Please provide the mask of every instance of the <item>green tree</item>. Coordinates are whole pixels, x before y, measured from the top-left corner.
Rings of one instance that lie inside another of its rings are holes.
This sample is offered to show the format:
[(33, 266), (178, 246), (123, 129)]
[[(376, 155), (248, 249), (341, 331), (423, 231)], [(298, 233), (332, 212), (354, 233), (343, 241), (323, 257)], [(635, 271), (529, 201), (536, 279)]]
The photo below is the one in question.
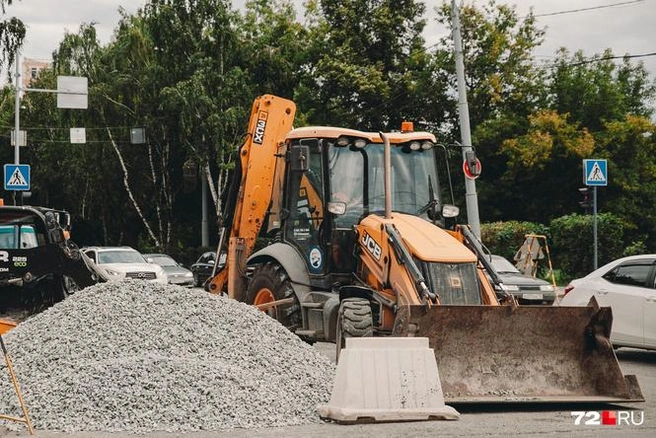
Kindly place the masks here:
[(242, 62), (244, 70), (248, 74), (250, 82), (254, 88), (252, 95), (259, 95), (268, 93), (291, 99), (300, 81), (299, 67), (307, 60), (310, 30), (297, 22), (295, 9), (289, 0), (253, 0), (247, 2), (247, 10), (239, 26), (243, 57)]
[[(500, 119), (505, 120), (526, 116), (542, 105), (546, 96), (546, 91), (541, 85), (544, 81), (544, 72), (537, 67), (531, 52), (543, 42), (544, 30), (537, 28), (535, 16), (531, 13), (521, 18), (513, 6), (504, 4), (497, 4), (495, 0), (490, 0), (479, 9), (473, 5), (465, 5), (460, 8), (460, 17), (468, 103), (473, 136), (475, 140), (477, 127), (487, 121)], [(447, 122), (449, 126), (455, 128), (452, 133), (454, 138), (459, 138), (456, 105), (457, 100), (454, 44), (450, 35), (441, 39), (434, 56), (440, 60), (439, 66), (448, 77), (447, 83), (451, 84), (452, 98)], [(448, 28), (452, 30), (452, 17), (451, 2), (445, 1), (438, 10), (438, 21)], [(494, 155), (500, 142), (495, 146), (487, 143), (483, 156)]]
[(654, 98), (656, 91), (656, 84), (651, 80), (643, 64), (632, 65), (630, 58), (624, 58), (619, 65), (614, 61), (612, 51), (608, 50), (587, 60), (579, 50), (572, 57), (567, 50), (561, 49), (551, 71), (549, 81), (550, 107), (562, 114), (567, 113), (573, 121), (579, 122), (593, 133), (604, 129), (604, 122), (624, 119), (627, 113), (648, 117), (654, 112), (649, 105), (650, 100)]
[(422, 34), (425, 24), (423, 17), (425, 10), (424, 4), (413, 0), (392, 1), (388, 0), (321, 0), (319, 9), (315, 5), (309, 4), (310, 17), (314, 23), (307, 63), (302, 66), (303, 80), (296, 94), (299, 106), (307, 111), (309, 120), (317, 124), (343, 125), (362, 130), (397, 129), (403, 119), (420, 119), (421, 110), (414, 98), (422, 89), (425, 79), (422, 67), (429, 63)]
[[(26, 29), (23, 22), (15, 17), (0, 20), (0, 69), (8, 65), (13, 65), (17, 50), (22, 46), (26, 33)], [(13, 0), (0, 0), (0, 10), (5, 17), (6, 7), (12, 5)]]
[[(528, 127), (528, 116), (544, 106), (547, 96), (547, 89), (544, 84), (545, 75), (533, 60), (532, 51), (543, 42), (544, 30), (538, 28), (532, 12), (521, 18), (513, 6), (496, 2), (492, 0), (479, 7), (470, 4), (460, 7), (461, 32), (465, 67), (465, 79), (473, 145), (483, 165), (483, 175), (476, 181), (482, 222), (512, 219), (538, 221), (536, 217), (524, 213), (527, 206), (526, 200), (517, 198), (522, 183), (507, 177), (508, 158), (500, 150), (504, 141), (517, 135)], [(442, 77), (442, 83), (447, 84), (444, 117), (441, 121), (441, 136), (446, 144), (460, 141), (457, 84), (455, 65), (454, 43), (450, 35), (441, 39), (433, 55), (437, 68), (435, 75)], [(438, 21), (452, 30), (452, 15), (451, 2), (445, 0), (438, 9)], [(455, 180), (460, 205), (464, 204), (464, 185)], [(459, 170), (462, 159), (459, 151), (450, 165)], [(521, 207), (509, 212), (510, 205)]]
[(623, 119), (606, 122), (602, 131), (597, 134), (597, 146), (593, 158), (608, 158), (608, 187), (598, 187), (598, 207), (600, 211), (609, 211), (623, 219), (626, 224), (627, 244), (643, 241), (649, 251), (656, 251), (656, 217), (651, 211), (656, 202), (656, 125), (646, 117), (628, 114)]

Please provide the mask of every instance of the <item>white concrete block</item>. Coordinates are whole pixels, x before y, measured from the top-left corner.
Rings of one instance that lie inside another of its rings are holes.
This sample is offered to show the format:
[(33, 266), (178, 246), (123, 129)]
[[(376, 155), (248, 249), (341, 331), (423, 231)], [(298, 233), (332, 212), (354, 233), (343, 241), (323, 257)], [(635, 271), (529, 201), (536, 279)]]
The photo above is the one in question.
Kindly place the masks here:
[(433, 350), (429, 348), (428, 338), (388, 337), (377, 338), (346, 338), (346, 347), (341, 353), (330, 403), (318, 407), (320, 417), (342, 423), (440, 420), (458, 420), (459, 414), (454, 408), (445, 405), (437, 367)]

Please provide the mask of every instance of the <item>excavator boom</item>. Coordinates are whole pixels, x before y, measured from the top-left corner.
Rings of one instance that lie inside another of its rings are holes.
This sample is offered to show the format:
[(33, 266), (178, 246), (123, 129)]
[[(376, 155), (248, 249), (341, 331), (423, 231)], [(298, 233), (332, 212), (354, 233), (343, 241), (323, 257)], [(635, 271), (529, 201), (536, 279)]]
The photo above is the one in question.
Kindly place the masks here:
[(270, 95), (264, 95), (255, 99), (252, 108), (245, 142), (239, 150), (237, 167), (229, 193), (219, 251), (227, 254), (225, 265), (219, 267), (209, 281), (208, 288), (212, 293), (219, 293), (227, 289), (230, 297), (239, 299), (244, 288), (243, 279), (246, 260), (254, 248), (256, 239), (261, 230), (272, 200), (277, 162), (283, 149), (285, 136), (292, 128), (296, 107), (292, 101)]

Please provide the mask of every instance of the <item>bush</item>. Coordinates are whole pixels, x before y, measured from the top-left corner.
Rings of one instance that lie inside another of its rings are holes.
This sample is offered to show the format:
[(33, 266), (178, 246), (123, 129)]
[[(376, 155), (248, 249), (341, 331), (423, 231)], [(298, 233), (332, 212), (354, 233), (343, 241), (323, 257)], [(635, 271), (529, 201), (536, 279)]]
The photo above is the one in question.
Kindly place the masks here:
[(528, 234), (548, 235), (548, 228), (540, 224), (531, 222), (509, 221), (507, 222), (494, 222), (481, 225), (481, 239), (485, 246), (494, 254), (501, 255), (512, 262), (516, 253), (521, 247), (525, 240), (525, 235)]
[[(586, 275), (594, 269), (594, 246), (593, 225), (594, 216), (573, 214), (556, 218), (550, 222), (552, 256), (557, 254), (557, 265), (566, 273), (568, 278), (576, 278)], [(602, 213), (597, 215), (597, 233), (598, 267), (622, 256), (623, 252), (623, 239), (625, 231), (624, 221), (611, 213)]]

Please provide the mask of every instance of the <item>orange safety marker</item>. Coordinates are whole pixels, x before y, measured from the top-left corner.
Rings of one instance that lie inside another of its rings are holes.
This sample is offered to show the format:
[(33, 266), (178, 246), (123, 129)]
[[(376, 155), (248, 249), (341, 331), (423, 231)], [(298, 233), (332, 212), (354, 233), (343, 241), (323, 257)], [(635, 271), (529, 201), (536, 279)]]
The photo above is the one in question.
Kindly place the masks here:
[(0, 419), (3, 419), (21, 423), (24, 423), (27, 427), (31, 435), (34, 435), (34, 431), (30, 420), (28, 414), (25, 404), (23, 400), (13, 368), (12, 363), (7, 350), (1, 334), (0, 335), (0, 345), (2, 349), (7, 367), (22, 410), (23, 412), (23, 418), (9, 416), (0, 414)]

